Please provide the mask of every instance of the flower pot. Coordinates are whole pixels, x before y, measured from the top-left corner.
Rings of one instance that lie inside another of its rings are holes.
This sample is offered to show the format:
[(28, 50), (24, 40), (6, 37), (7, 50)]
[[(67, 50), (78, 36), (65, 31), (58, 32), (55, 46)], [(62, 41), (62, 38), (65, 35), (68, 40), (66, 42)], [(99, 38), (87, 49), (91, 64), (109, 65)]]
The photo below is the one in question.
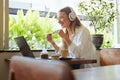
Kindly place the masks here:
[(92, 36), (92, 41), (97, 50), (100, 50), (100, 48), (103, 42), (103, 34), (94, 34), (90, 35)]

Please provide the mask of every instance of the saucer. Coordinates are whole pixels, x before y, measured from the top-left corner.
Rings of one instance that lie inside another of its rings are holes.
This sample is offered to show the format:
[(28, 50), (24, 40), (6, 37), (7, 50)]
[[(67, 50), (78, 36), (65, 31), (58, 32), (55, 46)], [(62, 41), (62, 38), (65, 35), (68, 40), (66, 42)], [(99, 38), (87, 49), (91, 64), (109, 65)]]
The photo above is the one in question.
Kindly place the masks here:
[(59, 60), (71, 60), (73, 58), (59, 58)]

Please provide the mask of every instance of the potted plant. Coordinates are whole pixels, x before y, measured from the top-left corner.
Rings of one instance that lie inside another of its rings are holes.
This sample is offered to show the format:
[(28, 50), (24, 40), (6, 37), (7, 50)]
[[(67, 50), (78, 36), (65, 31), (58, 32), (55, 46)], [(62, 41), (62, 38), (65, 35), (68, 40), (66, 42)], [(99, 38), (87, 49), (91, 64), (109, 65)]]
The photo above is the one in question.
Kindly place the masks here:
[[(85, 2), (87, 1), (80, 2), (78, 5), (78, 10), (81, 14), (85, 15), (87, 19), (91, 21), (91, 26), (95, 27), (94, 28), (94, 30), (93, 32), (92, 30), (92, 39), (94, 44), (97, 50), (98, 49), (101, 47), (101, 46), (103, 42), (103, 34), (105, 33), (109, 33), (110, 31), (111, 28), (112, 30), (115, 15), (114, 4), (115, 3), (108, 1), (110, 2), (108, 2), (101, 0), (88, 0), (90, 1)], [(94, 39), (95, 38), (97, 39)], [(93, 33), (94, 32), (94, 34)]]

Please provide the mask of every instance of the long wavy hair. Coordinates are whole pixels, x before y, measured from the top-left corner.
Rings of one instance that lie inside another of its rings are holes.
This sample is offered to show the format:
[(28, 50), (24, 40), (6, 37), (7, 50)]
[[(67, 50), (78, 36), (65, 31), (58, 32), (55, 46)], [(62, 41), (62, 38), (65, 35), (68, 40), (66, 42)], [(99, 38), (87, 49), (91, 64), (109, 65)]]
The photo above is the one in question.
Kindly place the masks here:
[[(77, 16), (76, 14), (76, 19), (74, 21), (70, 21), (69, 16), (69, 15), (71, 11), (70, 7), (65, 7), (61, 9), (60, 8), (59, 12), (65, 12), (70, 22), (70, 28), (73, 34), (75, 33), (75, 29), (81, 27), (82, 25), (78, 17)], [(62, 40), (62, 49), (67, 49), (68, 47), (64, 40)], [(67, 30), (65, 31), (66, 35), (68, 34)]]

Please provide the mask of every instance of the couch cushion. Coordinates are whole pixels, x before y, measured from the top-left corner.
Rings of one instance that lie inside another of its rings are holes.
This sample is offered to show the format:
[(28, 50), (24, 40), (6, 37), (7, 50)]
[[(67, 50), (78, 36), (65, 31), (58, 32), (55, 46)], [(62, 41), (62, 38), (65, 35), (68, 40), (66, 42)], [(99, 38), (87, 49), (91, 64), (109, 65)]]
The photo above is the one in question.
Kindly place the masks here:
[(100, 62), (101, 66), (105, 66), (110, 65), (120, 64), (120, 48), (109, 48), (107, 49), (102, 49), (100, 52)]

